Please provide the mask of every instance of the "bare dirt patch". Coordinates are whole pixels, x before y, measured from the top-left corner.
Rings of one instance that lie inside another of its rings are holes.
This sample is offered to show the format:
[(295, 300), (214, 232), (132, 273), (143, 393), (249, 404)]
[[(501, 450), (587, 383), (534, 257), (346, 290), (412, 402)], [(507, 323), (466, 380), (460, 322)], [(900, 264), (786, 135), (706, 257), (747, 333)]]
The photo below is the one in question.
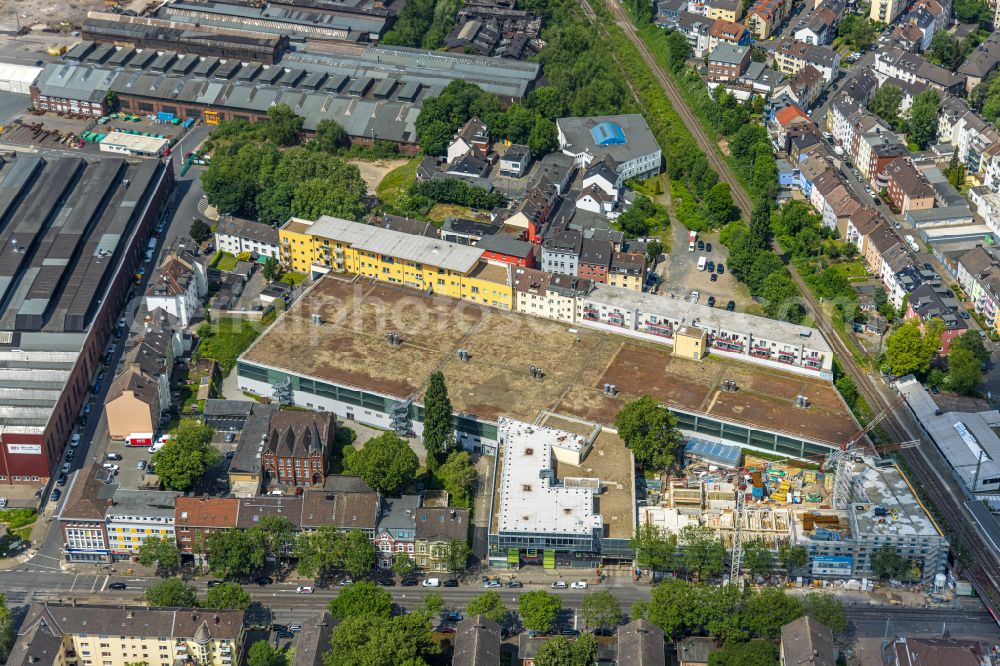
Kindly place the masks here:
[(361, 175), (366, 184), (369, 193), (374, 193), (377, 187), (388, 173), (406, 164), (410, 161), (406, 159), (396, 159), (394, 160), (379, 160), (375, 161), (365, 160), (351, 160), (350, 163), (358, 167)]

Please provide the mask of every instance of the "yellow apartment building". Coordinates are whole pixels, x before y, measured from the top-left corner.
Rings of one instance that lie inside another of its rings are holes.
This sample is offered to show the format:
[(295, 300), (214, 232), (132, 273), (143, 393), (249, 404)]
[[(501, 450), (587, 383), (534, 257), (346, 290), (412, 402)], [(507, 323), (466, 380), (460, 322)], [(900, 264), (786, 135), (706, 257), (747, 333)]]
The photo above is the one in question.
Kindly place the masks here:
[(282, 262), (293, 271), (317, 274), (331, 272), (345, 272), (503, 309), (513, 309), (513, 290), (508, 283), (506, 266), (482, 259), (483, 251), (474, 247), (422, 236), (418, 236), (342, 219), (324, 216), (315, 221), (292, 218), (279, 229)]
[(170, 608), (160, 608), (40, 603), (31, 606), (10, 654), (11, 663), (39, 666), (123, 666), (140, 662), (153, 666), (172, 666), (183, 663), (193, 666), (230, 666), (239, 664), (245, 637), (244, 611)]

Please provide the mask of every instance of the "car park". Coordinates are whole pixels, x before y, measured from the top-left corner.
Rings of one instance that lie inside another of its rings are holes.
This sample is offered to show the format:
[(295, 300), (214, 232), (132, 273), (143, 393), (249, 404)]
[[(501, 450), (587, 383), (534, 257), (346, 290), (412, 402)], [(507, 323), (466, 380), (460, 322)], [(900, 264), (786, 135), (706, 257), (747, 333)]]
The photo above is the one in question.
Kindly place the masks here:
[(712, 245), (709, 241), (709, 243), (706, 243), (705, 250), (708, 254), (709, 253), (712, 251)]
[(587, 589), (589, 584), (585, 581), (581, 580), (582, 581), (576, 581), (571, 584), (571, 589)]
[(713, 282), (717, 282), (718, 280), (718, 274), (714, 273), (712, 273), (710, 277), (710, 281)]
[(314, 592), (314, 588), (311, 586), (298, 586), (296, 590), (296, 594), (311, 594)]
[(119, 582), (114, 582), (107, 587), (111, 590), (125, 590), (127, 587), (125, 583)]
[(561, 580), (557, 580), (552, 583), (550, 587), (553, 589), (567, 589), (567, 583)]

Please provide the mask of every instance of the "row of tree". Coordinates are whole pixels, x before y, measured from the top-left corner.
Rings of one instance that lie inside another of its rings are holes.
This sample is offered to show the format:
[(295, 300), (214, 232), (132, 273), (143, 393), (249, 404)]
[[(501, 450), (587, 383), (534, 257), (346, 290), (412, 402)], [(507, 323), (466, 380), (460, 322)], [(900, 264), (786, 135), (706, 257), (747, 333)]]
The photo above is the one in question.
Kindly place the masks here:
[(905, 134), (909, 142), (923, 150), (937, 138), (938, 114), (941, 101), (940, 94), (934, 89), (925, 90), (914, 98), (908, 111), (905, 115), (901, 112), (903, 93), (898, 86), (888, 84), (878, 89), (869, 104), (869, 110), (887, 122), (894, 130)]
[(201, 607), (211, 609), (236, 610), (246, 610), (252, 603), (251, 595), (238, 584), (233, 582), (225, 582), (207, 589), (204, 601), (198, 599), (196, 589), (179, 578), (171, 577), (152, 585), (145, 590), (144, 599), (149, 606), (193, 608)]

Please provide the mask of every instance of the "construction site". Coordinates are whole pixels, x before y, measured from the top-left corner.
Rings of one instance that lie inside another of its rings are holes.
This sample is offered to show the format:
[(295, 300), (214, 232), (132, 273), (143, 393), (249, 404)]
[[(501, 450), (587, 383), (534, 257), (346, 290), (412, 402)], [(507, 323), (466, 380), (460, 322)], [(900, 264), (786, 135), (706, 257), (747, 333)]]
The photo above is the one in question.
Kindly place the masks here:
[[(749, 454), (744, 455), (735, 447), (693, 440), (686, 445), (684, 473), (647, 483), (647, 503), (639, 509), (639, 523), (654, 525), (667, 532), (677, 534), (690, 525), (710, 528), (730, 551), (756, 540), (772, 551), (783, 545), (801, 546), (809, 553), (808, 573), (815, 579), (829, 578), (861, 581), (874, 575), (869, 566), (872, 551), (884, 545), (894, 546), (898, 554), (912, 561), (914, 578), (927, 583), (944, 570), (949, 544), (901, 471), (892, 461), (859, 454), (834, 453), (819, 466), (794, 460), (769, 460)], [(738, 556), (734, 572), (739, 570)]]

